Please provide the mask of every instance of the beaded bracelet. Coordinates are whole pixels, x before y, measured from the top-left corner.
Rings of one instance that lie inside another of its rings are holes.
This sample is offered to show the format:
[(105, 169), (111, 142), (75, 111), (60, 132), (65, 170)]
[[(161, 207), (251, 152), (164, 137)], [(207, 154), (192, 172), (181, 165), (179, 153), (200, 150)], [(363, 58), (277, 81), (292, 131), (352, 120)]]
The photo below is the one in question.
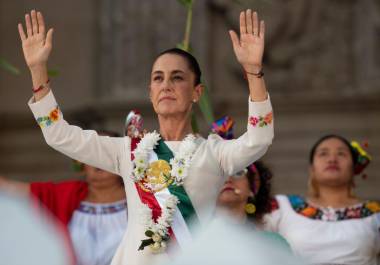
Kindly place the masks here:
[(34, 88), (32, 87), (33, 94), (34, 93), (36, 93), (42, 90), (43, 88), (48, 87), (50, 80), (49, 78), (45, 84), (41, 84), (38, 88)]

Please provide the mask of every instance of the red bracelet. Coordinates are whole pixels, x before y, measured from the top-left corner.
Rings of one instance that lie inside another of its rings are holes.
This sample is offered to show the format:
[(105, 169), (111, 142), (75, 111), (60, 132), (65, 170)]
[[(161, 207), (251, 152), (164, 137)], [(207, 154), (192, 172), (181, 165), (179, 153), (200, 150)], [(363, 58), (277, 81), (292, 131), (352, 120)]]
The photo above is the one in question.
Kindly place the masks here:
[(245, 78), (247, 78), (247, 74), (252, 75), (258, 78), (262, 78), (264, 75), (264, 73), (262, 69), (259, 69), (261, 70), (257, 73), (255, 73), (244, 71), (245, 73)]
[(43, 88), (48, 87), (50, 80), (49, 78), (45, 84), (41, 84), (38, 88), (34, 88), (32, 87), (33, 94), (34, 93), (36, 93), (42, 90)]

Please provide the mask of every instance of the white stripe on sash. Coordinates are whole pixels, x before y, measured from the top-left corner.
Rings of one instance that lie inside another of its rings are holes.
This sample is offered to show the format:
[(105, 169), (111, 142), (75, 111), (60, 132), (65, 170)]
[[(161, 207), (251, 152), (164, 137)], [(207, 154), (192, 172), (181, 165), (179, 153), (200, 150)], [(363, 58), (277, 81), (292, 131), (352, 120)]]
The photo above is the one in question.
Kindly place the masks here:
[[(192, 236), (186, 223), (180, 211), (176, 205), (176, 210), (174, 214), (173, 219), (172, 225), (171, 227), (178, 243), (181, 248), (184, 249), (188, 244), (192, 242)], [(162, 190), (153, 194), (155, 197), (161, 208), (162, 209), (163, 209), (165, 202), (171, 193), (170, 192), (168, 188), (166, 188)], [(153, 162), (157, 160), (158, 160), (157, 154), (153, 151), (150, 156), (149, 163)]]

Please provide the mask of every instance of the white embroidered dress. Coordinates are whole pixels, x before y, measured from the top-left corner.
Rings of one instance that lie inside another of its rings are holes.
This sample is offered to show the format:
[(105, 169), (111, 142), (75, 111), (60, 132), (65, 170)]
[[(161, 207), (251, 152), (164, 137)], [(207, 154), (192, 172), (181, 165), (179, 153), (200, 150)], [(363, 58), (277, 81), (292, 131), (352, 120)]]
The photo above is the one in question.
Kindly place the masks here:
[[(264, 217), (267, 229), (274, 232), (277, 232), (285, 238), (290, 245), (294, 253), (299, 256), (304, 258), (309, 264), (322, 265), (377, 265), (377, 258), (380, 253), (380, 213), (374, 213), (368, 216), (360, 218), (353, 218), (345, 220), (332, 220), (334, 209), (330, 208), (323, 208), (323, 215), (315, 219), (305, 216), (294, 210), (290, 198), (292, 197), (297, 199), (302, 197), (296, 196), (290, 196), (278, 195), (276, 197), (279, 208)], [(343, 209), (338, 210), (342, 213), (348, 213)], [(363, 212), (358, 207), (354, 207)]]
[[(116, 138), (105, 136), (98, 136), (96, 132), (91, 130), (83, 130), (76, 126), (70, 125), (64, 120), (61, 112), (57, 108), (57, 103), (51, 91), (44, 98), (37, 102), (30, 101), (29, 105), (36, 119), (42, 128), (43, 134), (47, 143), (55, 149), (72, 158), (85, 163), (123, 176), (127, 195), (128, 213), (128, 226), (125, 234), (113, 260), (112, 265), (148, 265), (158, 262), (166, 263), (169, 259), (169, 255), (165, 252), (158, 254), (152, 253), (148, 247), (142, 251), (137, 251), (144, 236), (144, 228), (139, 217), (139, 210), (143, 206), (134, 184), (130, 177), (133, 169), (131, 158), (131, 141), (130, 137)], [(244, 168), (264, 155), (272, 141), (273, 134), (272, 108), (269, 99), (262, 102), (253, 102), (249, 99), (249, 120), (246, 133), (237, 139), (227, 141), (216, 135), (210, 135), (207, 140), (200, 137), (196, 139), (197, 148), (187, 177), (184, 182), (184, 187), (193, 205), (201, 225), (207, 223), (212, 217), (219, 191), (225, 179), (229, 176)], [(171, 150), (175, 153), (179, 146), (179, 142), (166, 142)]]
[(109, 265), (122, 239), (127, 226), (127, 221), (126, 200), (110, 203), (94, 203), (82, 201), (77, 209), (75, 210), (68, 226), (74, 249), (77, 261), (76, 265)]

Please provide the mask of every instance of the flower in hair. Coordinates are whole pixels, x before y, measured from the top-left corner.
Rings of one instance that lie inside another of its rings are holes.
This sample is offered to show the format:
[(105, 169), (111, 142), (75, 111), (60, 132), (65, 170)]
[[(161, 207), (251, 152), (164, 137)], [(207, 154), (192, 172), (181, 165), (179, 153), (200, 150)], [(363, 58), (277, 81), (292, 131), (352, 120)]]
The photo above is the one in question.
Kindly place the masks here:
[(363, 171), (368, 165), (372, 159), (372, 158), (363, 148), (357, 141), (351, 141), (351, 146), (356, 153), (357, 153), (358, 157), (357, 156), (357, 161), (354, 162), (354, 172), (355, 174), (359, 174), (363, 172)]

